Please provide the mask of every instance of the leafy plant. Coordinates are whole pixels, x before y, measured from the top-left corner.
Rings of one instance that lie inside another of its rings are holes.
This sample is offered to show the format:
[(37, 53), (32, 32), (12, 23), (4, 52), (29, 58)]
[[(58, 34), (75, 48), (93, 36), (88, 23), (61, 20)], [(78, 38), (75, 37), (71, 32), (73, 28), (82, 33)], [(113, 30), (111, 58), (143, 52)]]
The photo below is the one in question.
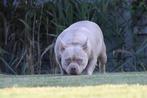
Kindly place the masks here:
[[(2, 0), (0, 3), (0, 60), (1, 68), (0, 66), (2, 72), (17, 74), (31, 74), (54, 73), (58, 73), (58, 67), (55, 62), (54, 55), (54, 49), (53, 49), (56, 38), (63, 30), (73, 23), (78, 21), (85, 20), (89, 20), (95, 22), (100, 26), (102, 30), (104, 35), (107, 48), (108, 62), (107, 71), (124, 71), (129, 66), (128, 62), (133, 61), (134, 66), (130, 68), (131, 70), (136, 68), (136, 71), (139, 70), (137, 66), (142, 66), (142, 70), (146, 70), (146, 64), (139, 59), (142, 52), (146, 47), (146, 40), (139, 47), (133, 44), (132, 50), (127, 49), (127, 42), (133, 42), (135, 37), (133, 31), (131, 31), (132, 27), (132, 19), (127, 17), (122, 14), (127, 10), (131, 15), (135, 15), (131, 11), (130, 6), (126, 0), (66, 0), (11, 0), (9, 3), (8, 0)], [(128, 52), (120, 52), (119, 58), (113, 55), (113, 53), (118, 50), (123, 50)], [(145, 8), (145, 4), (143, 3), (138, 5), (141, 5)], [(123, 56), (127, 54), (129, 56)], [(130, 36), (125, 36), (128, 34)], [(140, 2), (144, 2), (143, 0)]]

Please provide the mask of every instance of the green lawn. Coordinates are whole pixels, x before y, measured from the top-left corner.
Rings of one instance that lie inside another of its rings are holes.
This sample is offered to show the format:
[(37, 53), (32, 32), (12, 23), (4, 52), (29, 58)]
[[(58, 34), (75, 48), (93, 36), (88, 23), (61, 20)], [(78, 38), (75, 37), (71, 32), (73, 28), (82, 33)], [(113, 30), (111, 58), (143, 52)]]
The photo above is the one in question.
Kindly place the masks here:
[(140, 72), (136, 73), (132, 72), (133, 73), (115, 73), (97, 74), (90, 76), (83, 75), (79, 76), (70, 76), (50, 75), (23, 75), (19, 76), (7, 75), (0, 75), (0, 98), (147, 98), (147, 72)]

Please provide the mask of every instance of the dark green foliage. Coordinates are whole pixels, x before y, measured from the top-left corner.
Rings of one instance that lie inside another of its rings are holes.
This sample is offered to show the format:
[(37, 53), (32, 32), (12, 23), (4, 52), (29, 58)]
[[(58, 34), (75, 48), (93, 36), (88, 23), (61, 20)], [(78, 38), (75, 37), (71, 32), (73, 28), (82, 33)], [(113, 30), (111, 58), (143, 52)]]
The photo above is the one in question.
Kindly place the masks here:
[[(132, 19), (128, 19), (125, 17), (123, 17), (122, 13), (127, 10), (133, 15), (136, 10), (134, 3), (132, 9), (128, 9), (127, 2), (122, 0), (11, 0), (9, 3), (8, 0), (1, 0), (0, 3), (0, 72), (4, 73), (19, 74), (30, 74), (53, 73), (58, 73), (58, 68), (56, 65), (53, 52), (53, 48), (55, 40), (59, 33), (71, 24), (77, 21), (84, 20), (90, 20), (95, 22), (100, 25), (104, 34), (106, 44), (107, 48), (108, 58), (107, 71), (135, 71), (146, 70), (147, 67), (144, 61), (140, 58), (146, 56), (142, 52), (146, 49), (147, 45), (145, 40), (143, 40), (142, 44), (135, 45), (135, 43), (130, 51), (125, 48), (125, 40), (124, 33), (128, 30), (128, 23)], [(134, 65), (130, 67), (128, 64), (132, 58)], [(136, 39), (135, 33), (127, 37)], [(140, 3), (143, 5), (143, 8), (146, 8), (145, 4)], [(131, 26), (129, 29), (134, 29)], [(124, 56), (126, 53), (128, 57)], [(142, 56), (139, 54), (143, 54)]]

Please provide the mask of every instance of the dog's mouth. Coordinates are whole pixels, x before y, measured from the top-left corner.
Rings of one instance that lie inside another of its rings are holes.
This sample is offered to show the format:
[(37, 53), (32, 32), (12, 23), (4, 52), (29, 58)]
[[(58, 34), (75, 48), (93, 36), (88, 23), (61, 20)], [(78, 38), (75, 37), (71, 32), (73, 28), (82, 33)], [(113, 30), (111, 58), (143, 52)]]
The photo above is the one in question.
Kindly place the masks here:
[(70, 72), (70, 75), (78, 75), (78, 73), (76, 72)]
[(77, 75), (79, 74), (75, 71), (73, 71), (67, 72), (67, 71), (63, 69), (63, 74), (68, 75)]

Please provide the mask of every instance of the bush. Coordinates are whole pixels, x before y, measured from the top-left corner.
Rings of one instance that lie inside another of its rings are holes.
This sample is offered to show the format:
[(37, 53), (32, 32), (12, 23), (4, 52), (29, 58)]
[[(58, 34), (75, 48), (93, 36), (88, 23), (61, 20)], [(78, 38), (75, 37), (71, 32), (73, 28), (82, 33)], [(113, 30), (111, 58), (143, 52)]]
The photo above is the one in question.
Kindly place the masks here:
[[(56, 38), (60, 32), (71, 24), (77, 21), (82, 20), (88, 20), (93, 21), (100, 25), (104, 34), (105, 39), (107, 46), (108, 59), (108, 63), (107, 70), (110, 71), (125, 71), (123, 63), (127, 60), (124, 60), (124, 56), (120, 58), (115, 58), (113, 54), (115, 49), (124, 49), (125, 44), (125, 39), (124, 34), (128, 25), (128, 19), (126, 22), (126, 18), (122, 17), (122, 11), (126, 10), (127, 6), (125, 1), (119, 0), (13, 0), (9, 3), (8, 0), (2, 0), (0, 3), (0, 34), (0, 64), (1, 64), (0, 68), (3, 73), (20, 74), (30, 74), (53, 73), (58, 73), (58, 67), (55, 62), (54, 58), (53, 49), (54, 43)], [(140, 68), (147, 68), (144, 66)], [(140, 63), (143, 65), (145, 63)], [(135, 35), (131, 36), (132, 37)]]

